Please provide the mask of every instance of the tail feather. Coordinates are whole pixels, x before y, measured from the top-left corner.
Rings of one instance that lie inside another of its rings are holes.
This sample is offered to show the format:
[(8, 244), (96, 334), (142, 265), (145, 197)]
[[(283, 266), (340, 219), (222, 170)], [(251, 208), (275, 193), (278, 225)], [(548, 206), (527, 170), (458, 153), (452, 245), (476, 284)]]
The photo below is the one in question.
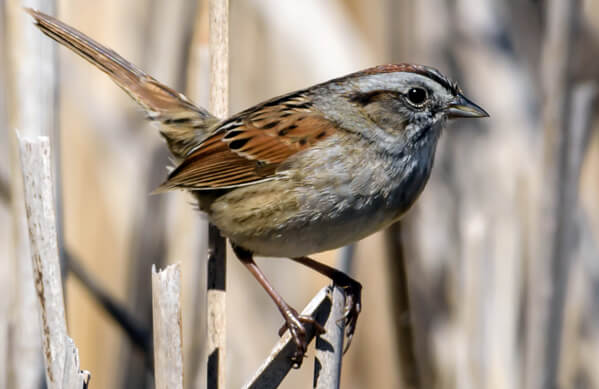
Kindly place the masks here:
[(27, 12), (34, 18), (36, 26), (46, 35), (70, 49), (91, 63), (110, 76), (113, 81), (146, 110), (148, 118), (161, 123), (161, 133), (167, 141), (170, 150), (177, 158), (184, 158), (205, 136), (210, 128), (220, 120), (204, 109), (193, 104), (188, 98), (156, 80), (126, 60), (114, 51), (103, 46), (79, 31), (52, 17), (36, 10), (26, 8)]

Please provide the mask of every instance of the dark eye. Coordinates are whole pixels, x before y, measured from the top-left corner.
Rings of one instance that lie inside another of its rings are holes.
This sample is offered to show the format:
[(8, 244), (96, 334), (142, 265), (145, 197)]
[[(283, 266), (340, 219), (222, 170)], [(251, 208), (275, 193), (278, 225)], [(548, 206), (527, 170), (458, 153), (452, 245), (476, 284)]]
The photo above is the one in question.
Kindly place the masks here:
[(417, 87), (414, 87), (409, 90), (407, 94), (407, 98), (408, 102), (415, 106), (420, 106), (424, 104), (426, 102), (427, 98), (427, 93), (425, 89)]

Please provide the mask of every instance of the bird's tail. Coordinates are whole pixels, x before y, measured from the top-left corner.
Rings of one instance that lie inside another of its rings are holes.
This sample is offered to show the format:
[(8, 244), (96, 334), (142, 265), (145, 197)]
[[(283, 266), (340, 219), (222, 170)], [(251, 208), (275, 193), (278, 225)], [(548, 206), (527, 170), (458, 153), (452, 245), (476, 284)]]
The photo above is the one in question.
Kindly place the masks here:
[(170, 150), (177, 158), (184, 158), (195, 145), (204, 138), (209, 128), (219, 121), (218, 119), (205, 110), (196, 106), (186, 97), (154, 79), (110, 49), (106, 48), (79, 31), (52, 17), (33, 9), (25, 9), (35, 20), (35, 24), (46, 35), (70, 49), (109, 75), (111, 79), (145, 109), (149, 119), (161, 122), (161, 133), (167, 141)]

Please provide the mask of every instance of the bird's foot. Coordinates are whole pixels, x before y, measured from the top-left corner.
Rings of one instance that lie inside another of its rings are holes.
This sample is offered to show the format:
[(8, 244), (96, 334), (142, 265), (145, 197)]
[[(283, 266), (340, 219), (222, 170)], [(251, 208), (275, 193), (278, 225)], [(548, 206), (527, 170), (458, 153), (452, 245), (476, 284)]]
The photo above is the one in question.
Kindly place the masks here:
[(315, 331), (320, 334), (324, 333), (325, 331), (321, 324), (316, 321), (315, 319), (310, 316), (299, 315), (295, 309), (289, 307), (283, 314), (286, 321), (279, 331), (279, 336), (282, 336), (285, 331), (289, 330), (293, 340), (296, 346), (296, 350), (291, 358), (294, 368), (300, 368), (304, 358), (305, 353), (307, 349), (307, 333), (305, 328), (305, 324), (314, 326)]
[(342, 320), (345, 322), (347, 342), (345, 346), (344, 353), (349, 349), (354, 335), (359, 314), (360, 314), (362, 306), (361, 299), (361, 294), (362, 286), (358, 281), (351, 280), (351, 282), (344, 286), (345, 298), (344, 314)]

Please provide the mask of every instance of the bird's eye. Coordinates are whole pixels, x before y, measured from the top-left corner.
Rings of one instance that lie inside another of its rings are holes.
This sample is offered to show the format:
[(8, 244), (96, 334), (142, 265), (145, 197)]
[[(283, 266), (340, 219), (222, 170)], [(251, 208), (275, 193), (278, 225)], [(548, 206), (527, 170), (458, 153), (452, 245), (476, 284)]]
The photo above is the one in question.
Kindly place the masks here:
[(415, 106), (421, 106), (426, 102), (427, 98), (427, 93), (425, 89), (417, 87), (413, 87), (408, 91), (407, 95), (407, 99), (409, 103)]

